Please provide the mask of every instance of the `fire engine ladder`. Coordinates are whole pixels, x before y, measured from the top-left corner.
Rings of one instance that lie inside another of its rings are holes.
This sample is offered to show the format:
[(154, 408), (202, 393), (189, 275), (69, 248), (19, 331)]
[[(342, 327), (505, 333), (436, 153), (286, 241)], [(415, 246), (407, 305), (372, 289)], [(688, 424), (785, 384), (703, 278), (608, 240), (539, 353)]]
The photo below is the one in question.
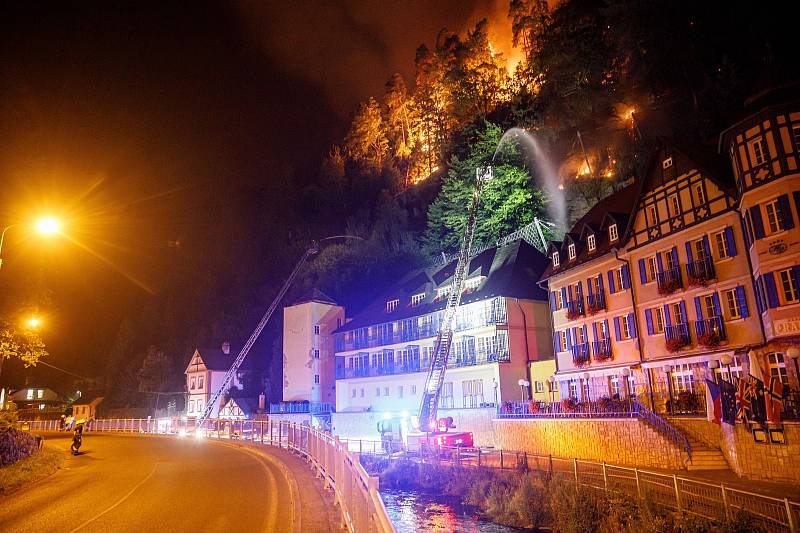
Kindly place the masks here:
[(197, 419), (196, 428), (200, 429), (209, 417), (219, 399), (228, 389), (232, 383), (235, 376), (250, 350), (262, 332), (277, 307), (302, 266), (310, 256), (316, 254), (319, 250), (319, 244), (315, 241), (300, 259), (266, 312), (228, 370), (219, 388), (214, 392), (204, 410), (202, 416)]
[(419, 415), (419, 426), (421, 431), (427, 432), (435, 428), (437, 409), (453, 336), (453, 322), (460, 303), (463, 282), (466, 275), (466, 271), (469, 260), (483, 184), (492, 178), (492, 167), (476, 168), (476, 180), (471, 204), (451, 288), (443, 318), (440, 324), (430, 368), (423, 391)]

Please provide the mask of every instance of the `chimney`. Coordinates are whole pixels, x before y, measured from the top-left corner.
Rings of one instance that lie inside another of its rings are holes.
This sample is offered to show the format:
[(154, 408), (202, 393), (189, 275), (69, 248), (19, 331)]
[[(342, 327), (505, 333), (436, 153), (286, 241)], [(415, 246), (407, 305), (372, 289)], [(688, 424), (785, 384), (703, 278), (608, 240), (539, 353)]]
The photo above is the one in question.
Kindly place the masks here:
[(221, 348), (223, 353), (227, 355), (229, 355), (230, 351), (230, 343), (227, 341), (223, 342), (223, 343)]

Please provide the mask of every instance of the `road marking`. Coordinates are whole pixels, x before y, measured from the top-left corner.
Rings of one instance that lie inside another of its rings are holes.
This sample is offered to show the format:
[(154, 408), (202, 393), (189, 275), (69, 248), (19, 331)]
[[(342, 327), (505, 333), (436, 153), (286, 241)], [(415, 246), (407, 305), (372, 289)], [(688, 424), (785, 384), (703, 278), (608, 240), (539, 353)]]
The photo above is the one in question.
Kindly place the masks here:
[(153, 468), (147, 476), (133, 487), (129, 492), (109, 507), (100, 513), (71, 530), (70, 533), (77, 531), (106, 514), (117, 507), (130, 497), (133, 493), (153, 476), (158, 466), (158, 462), (156, 462), (153, 467)]

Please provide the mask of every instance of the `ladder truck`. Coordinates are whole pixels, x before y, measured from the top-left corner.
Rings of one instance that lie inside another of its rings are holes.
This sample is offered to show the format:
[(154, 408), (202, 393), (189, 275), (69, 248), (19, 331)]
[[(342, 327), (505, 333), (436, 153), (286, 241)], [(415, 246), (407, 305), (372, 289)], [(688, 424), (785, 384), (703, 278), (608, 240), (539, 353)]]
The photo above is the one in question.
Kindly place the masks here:
[[(450, 417), (437, 421), (437, 409), (453, 338), (453, 324), (461, 299), (463, 284), (467, 272), (482, 189), (485, 183), (493, 178), (492, 166), (476, 169), (476, 179), (466, 225), (447, 303), (437, 336), (430, 369), (423, 389), (419, 415), (419, 434), (407, 434), (409, 447), (415, 444), (473, 447), (472, 433), (464, 432), (456, 432), (448, 433), (448, 429), (454, 428)], [(404, 439), (399, 429), (403, 426), (394, 420), (385, 420), (378, 423), (378, 429), (385, 445), (390, 444), (396, 439)]]

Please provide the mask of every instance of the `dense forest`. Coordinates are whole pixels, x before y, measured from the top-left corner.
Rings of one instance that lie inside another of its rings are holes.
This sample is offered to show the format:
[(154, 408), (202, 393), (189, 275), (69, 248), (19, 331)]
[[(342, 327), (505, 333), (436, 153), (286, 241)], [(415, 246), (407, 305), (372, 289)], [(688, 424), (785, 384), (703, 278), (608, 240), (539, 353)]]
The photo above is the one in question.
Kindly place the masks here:
[[(504, 143), (494, 162), (496, 179), (486, 191), (476, 236), (484, 245), (531, 222), (534, 216), (556, 222), (556, 236), (590, 206), (645, 168), (648, 149), (659, 135), (712, 147), (719, 130), (741, 112), (745, 97), (767, 86), (787, 81), (793, 58), (789, 34), (770, 26), (769, 14), (744, 3), (618, 0), (510, 0), (506, 24), (512, 28), (515, 48), (513, 61), (493, 47), (490, 23), (482, 19), (461, 35), (444, 29), (409, 54), (416, 68), (413, 80), (389, 74), (383, 94), (372, 95), (354, 111), (348, 133), (322, 158), (317, 175), (299, 179), (272, 179), (259, 186), (230, 188), (226, 206), (218, 206), (214, 253), (198, 249), (183, 254), (203, 254), (205, 269), (196, 273), (186, 256), (176, 253), (162, 291), (152, 296), (143, 311), (125, 318), (98, 379), (111, 389), (113, 405), (152, 406), (153, 395), (134, 392), (182, 391), (184, 367), (194, 346), (243, 343), (294, 264), (312, 240), (343, 233), (364, 239), (327, 246), (305, 267), (284, 304), (315, 286), (355, 313), (407, 270), (457, 249), (476, 167), (491, 163), (504, 132), (513, 127), (532, 135), (551, 163), (549, 171), (516, 135)], [(273, 401), (280, 399), (281, 345), (281, 313), (277, 313), (251, 354), (257, 370), (246, 387), (252, 396), (265, 389)], [(552, 191), (543, 181), (555, 180), (569, 207), (562, 220), (554, 220)]]

